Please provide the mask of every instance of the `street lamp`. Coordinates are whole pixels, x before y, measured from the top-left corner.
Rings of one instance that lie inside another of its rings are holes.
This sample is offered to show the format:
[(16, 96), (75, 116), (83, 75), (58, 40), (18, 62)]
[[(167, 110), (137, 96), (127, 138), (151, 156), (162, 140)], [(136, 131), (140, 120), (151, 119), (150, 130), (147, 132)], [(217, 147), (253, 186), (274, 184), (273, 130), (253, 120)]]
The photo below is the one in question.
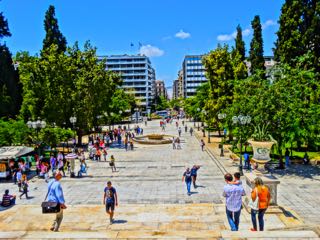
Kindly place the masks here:
[(137, 124), (138, 122), (138, 112), (139, 108), (135, 108), (134, 111), (135, 109), (136, 120), (135, 118)]
[[(198, 123), (197, 128), (199, 132), (200, 130), (199, 120)], [(197, 108), (197, 111), (199, 115), (201, 109), (199, 108)], [(198, 118), (197, 119), (198, 121)]]
[(240, 128), (240, 156), (239, 171), (242, 176), (243, 174), (242, 156), (242, 127), (250, 123), (251, 121), (251, 117), (249, 116), (244, 116), (240, 114), (239, 116), (234, 116), (232, 117), (232, 121), (234, 125), (238, 125)]
[[(224, 155), (223, 142), (224, 144), (225, 138), (225, 133), (223, 130), (223, 140), (221, 142), (221, 150), (220, 157), (223, 157)], [(218, 118), (221, 122), (226, 118), (226, 114), (224, 113), (220, 113), (218, 114)]]
[[(39, 133), (40, 129), (42, 129), (46, 127), (46, 123), (45, 121), (40, 119), (40, 118), (39, 116), (37, 121), (33, 121), (29, 120), (27, 123), (28, 128), (33, 129), (35, 129), (37, 134), (37, 140), (39, 140)], [(40, 147), (38, 147), (38, 156), (40, 156)]]
[[(205, 129), (203, 124), (203, 137), (207, 137), (205, 135)], [(206, 117), (207, 112), (204, 110), (202, 110), (203, 115)]]
[[(74, 116), (73, 116), (69, 118), (70, 122), (73, 126), (73, 130), (75, 130), (75, 124), (77, 120), (78, 119)], [(74, 133), (74, 139), (75, 137), (75, 131)], [(76, 141), (74, 140), (73, 140), (74, 142)]]
[[(130, 109), (126, 109), (125, 112), (126, 113), (129, 115), (130, 115), (131, 111)], [(132, 116), (129, 116), (128, 119), (128, 132), (130, 128), (129, 122), (130, 124), (130, 117)]]

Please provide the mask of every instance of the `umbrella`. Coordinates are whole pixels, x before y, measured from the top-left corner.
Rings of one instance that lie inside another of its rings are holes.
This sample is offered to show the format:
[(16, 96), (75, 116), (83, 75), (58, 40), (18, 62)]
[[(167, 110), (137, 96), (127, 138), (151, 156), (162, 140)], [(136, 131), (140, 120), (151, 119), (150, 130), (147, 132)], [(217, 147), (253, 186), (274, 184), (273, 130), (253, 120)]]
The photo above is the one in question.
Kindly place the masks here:
[(74, 159), (78, 158), (78, 155), (74, 153), (70, 153), (66, 155), (65, 158), (68, 159)]

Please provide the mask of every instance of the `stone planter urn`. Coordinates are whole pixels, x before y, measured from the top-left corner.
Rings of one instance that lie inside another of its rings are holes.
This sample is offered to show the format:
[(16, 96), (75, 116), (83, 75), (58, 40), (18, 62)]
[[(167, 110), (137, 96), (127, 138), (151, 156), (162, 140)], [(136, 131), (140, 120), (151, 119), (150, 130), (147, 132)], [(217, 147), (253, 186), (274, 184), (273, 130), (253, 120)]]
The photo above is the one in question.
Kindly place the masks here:
[(259, 141), (255, 141), (251, 139), (247, 142), (251, 145), (253, 149), (253, 156), (251, 160), (258, 164), (258, 168), (256, 170), (263, 173), (265, 172), (265, 164), (269, 162), (271, 159), (270, 154), (272, 146), (276, 143), (273, 141), (263, 141), (265, 142)]

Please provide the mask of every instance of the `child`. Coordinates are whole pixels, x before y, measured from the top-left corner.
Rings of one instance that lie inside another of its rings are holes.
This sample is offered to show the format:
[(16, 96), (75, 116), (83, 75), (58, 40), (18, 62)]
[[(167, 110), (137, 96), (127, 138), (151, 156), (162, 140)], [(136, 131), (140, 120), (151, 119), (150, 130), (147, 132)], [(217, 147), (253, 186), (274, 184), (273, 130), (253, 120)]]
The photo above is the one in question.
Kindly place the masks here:
[(242, 181), (240, 179), (241, 176), (239, 172), (235, 172), (237, 173), (234, 173), (234, 181), (231, 183), (237, 185), (242, 185)]

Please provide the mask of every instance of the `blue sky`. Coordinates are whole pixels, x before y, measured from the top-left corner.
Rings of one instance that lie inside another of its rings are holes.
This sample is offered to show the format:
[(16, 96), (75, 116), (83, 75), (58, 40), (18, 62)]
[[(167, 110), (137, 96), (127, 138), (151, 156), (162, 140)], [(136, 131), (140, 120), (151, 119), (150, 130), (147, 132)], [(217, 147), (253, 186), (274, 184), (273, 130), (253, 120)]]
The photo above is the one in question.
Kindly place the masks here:
[[(247, 51), (252, 35), (250, 23), (255, 15), (260, 15), (264, 28), (263, 32), (265, 55), (271, 55), (273, 44), (276, 39), (277, 23), (284, 0), (226, 0), (222, 1), (214, 0), (116, 0), (112, 1), (108, 0), (55, 0), (1, 0), (0, 9), (8, 19), (12, 37), (4, 39), (13, 53), (22, 50), (28, 51), (33, 54), (37, 53), (42, 47), (42, 42), (45, 34), (43, 24), (45, 12), (50, 4), (55, 6), (60, 29), (71, 46), (76, 40), (82, 45), (86, 40), (90, 40), (93, 45), (97, 47), (99, 55), (120, 54), (135, 54), (141, 51), (149, 55), (156, 72), (157, 79), (165, 80), (167, 86), (171, 86), (173, 81), (177, 76), (178, 71), (181, 67), (184, 55), (206, 53), (215, 48), (219, 42), (234, 45), (233, 34), (238, 23), (244, 30), (244, 37)], [(135, 47), (130, 47), (132, 42)], [(142, 48), (138, 47), (141, 42)]]

